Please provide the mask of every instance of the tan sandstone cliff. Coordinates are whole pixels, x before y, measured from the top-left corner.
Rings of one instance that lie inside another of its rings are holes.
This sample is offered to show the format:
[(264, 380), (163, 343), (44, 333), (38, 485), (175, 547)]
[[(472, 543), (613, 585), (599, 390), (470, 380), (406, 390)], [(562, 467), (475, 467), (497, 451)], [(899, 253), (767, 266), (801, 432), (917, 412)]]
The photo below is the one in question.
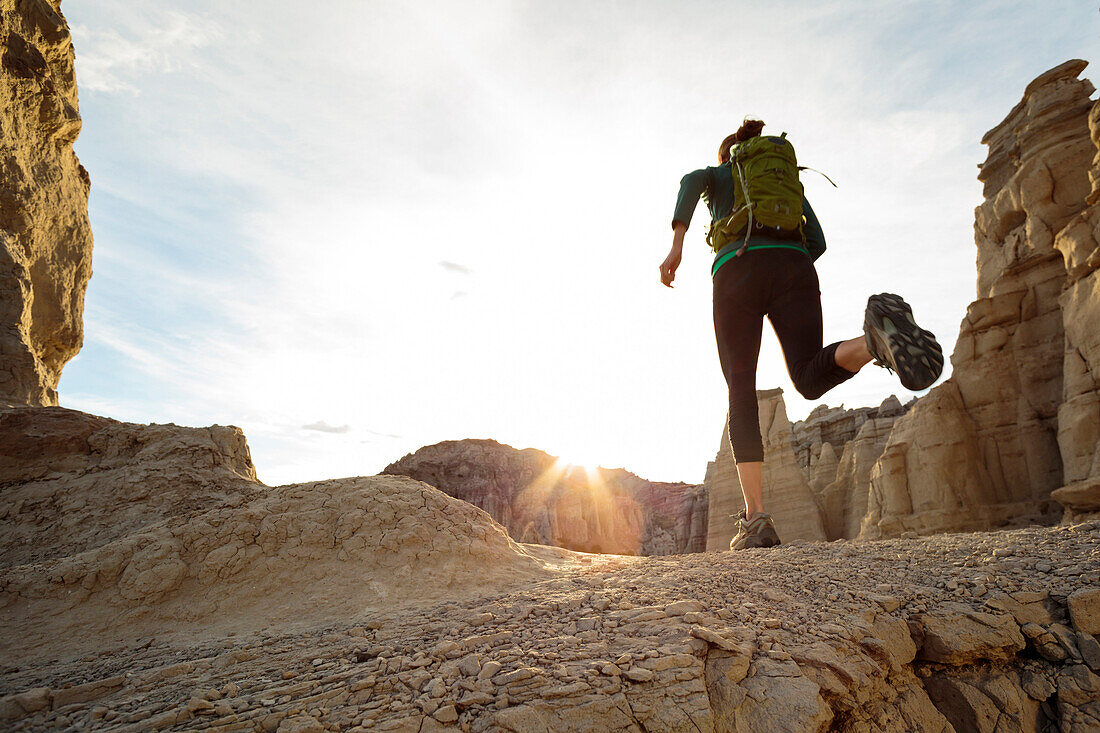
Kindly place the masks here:
[(867, 510), (871, 470), (882, 453), (894, 424), (916, 401), (903, 406), (895, 396), (890, 396), (877, 408), (858, 408), (852, 409), (817, 407), (805, 420), (795, 423), (791, 437), (799, 454), (808, 456), (803, 466), (816, 497), (827, 540), (857, 537), (861, 521)]
[(83, 336), (82, 316), (85, 290), (91, 271), (92, 238), (87, 212), (89, 177), (72, 150), (80, 130), (73, 50), (68, 27), (55, 2), (43, 0), (0, 0), (0, 402), (39, 405), (57, 405), (56, 389), (63, 365), (79, 351)]
[(467, 440), (428, 445), (386, 467), (382, 473), (413, 477), (480, 508), (502, 524), (516, 541), (551, 545), (579, 551), (634, 555), (665, 555), (704, 550), (707, 521), (707, 496), (700, 486), (680, 483), (650, 482), (622, 469), (572, 467), (537, 449), (516, 449), (492, 440)]
[[(836, 409), (820, 404), (805, 420), (790, 424), (780, 389), (758, 391), (765, 452), (764, 500), (768, 511), (772, 512), (784, 541), (852, 538), (858, 535), (861, 521), (866, 512), (871, 470), (885, 449), (886, 441), (896, 420), (915, 403), (902, 405), (895, 396), (890, 396), (877, 408)], [(725, 550), (736, 529), (736, 514), (745, 505), (728, 440), (728, 427), (723, 430), (722, 440), (715, 460), (709, 464), (704, 485), (712, 503), (709, 519), (708, 550)]]
[(1054, 246), (1063, 255), (1067, 279), (1059, 299), (1062, 310), (1065, 339), (1062, 402), (1058, 411), (1058, 441), (1062, 462), (1064, 486), (1054, 491), (1052, 496), (1066, 508), (1066, 520), (1071, 521), (1100, 512), (1100, 271), (1100, 122), (1100, 103), (1090, 108), (1089, 121), (1092, 142), (1097, 149), (1088, 173), (1091, 186), (1084, 210), (1070, 220), (1055, 237)]
[(1095, 292), (1096, 242), (1091, 178), (1096, 179), (1096, 148), (1088, 130), (1093, 84), (1078, 77), (1087, 62), (1072, 60), (1038, 77), (1026, 88), (1023, 100), (982, 139), (990, 148), (980, 174), (986, 200), (975, 212), (975, 234), (978, 256), (978, 299), (969, 306), (952, 358), (953, 376), (921, 399), (894, 427), (884, 453), (872, 471), (872, 489), (860, 535), (870, 537), (985, 528), (1057, 520), (1063, 509), (1050, 496), (1063, 485), (1062, 499), (1073, 495), (1080, 511), (1096, 501), (1098, 400), (1096, 385), (1100, 370), (1096, 325), (1100, 322), (1100, 301)]

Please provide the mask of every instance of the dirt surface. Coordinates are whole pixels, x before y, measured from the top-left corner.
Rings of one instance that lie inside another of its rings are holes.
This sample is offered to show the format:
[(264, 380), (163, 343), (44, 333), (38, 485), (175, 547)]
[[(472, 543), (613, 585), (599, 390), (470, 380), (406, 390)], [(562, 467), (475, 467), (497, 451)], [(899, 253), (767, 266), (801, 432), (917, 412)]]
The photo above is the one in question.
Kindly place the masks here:
[[(60, 640), (52, 658), (30, 663), (17, 657), (0, 674), (4, 713), (13, 729), (33, 730), (71, 726), (110, 729), (338, 730), (359, 726), (368, 730), (826, 730), (1067, 730), (1093, 730), (1100, 721), (1100, 649), (1093, 634), (1100, 631), (1100, 522), (1075, 526), (870, 542), (808, 543), (765, 550), (644, 558), (582, 555), (552, 548), (529, 548), (557, 566), (546, 575), (472, 597), (368, 611), (292, 633), (181, 633), (171, 630), (74, 658)], [(985, 704), (1001, 710), (997, 728), (978, 723)]]

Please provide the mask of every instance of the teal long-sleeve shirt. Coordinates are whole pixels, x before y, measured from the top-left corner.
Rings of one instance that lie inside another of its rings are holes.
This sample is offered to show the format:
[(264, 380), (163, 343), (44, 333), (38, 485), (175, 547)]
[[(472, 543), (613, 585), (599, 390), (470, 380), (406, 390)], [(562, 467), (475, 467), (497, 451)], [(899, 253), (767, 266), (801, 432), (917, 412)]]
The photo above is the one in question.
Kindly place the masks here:
[[(682, 178), (673, 218), (673, 227), (678, 220), (688, 226), (701, 196), (705, 202), (713, 222), (726, 217), (732, 212), (734, 204), (734, 182), (731, 163), (727, 162), (716, 167), (709, 167), (691, 172)], [(795, 248), (804, 249), (815, 260), (825, 251), (826, 246), (822, 228), (807, 199), (803, 195), (802, 204), (806, 222), (803, 228), (805, 244), (792, 242), (788, 243), (772, 238), (756, 235), (750, 235), (747, 250), (796, 245)], [(739, 241), (728, 245), (717, 253), (712, 268), (712, 276), (743, 243)]]

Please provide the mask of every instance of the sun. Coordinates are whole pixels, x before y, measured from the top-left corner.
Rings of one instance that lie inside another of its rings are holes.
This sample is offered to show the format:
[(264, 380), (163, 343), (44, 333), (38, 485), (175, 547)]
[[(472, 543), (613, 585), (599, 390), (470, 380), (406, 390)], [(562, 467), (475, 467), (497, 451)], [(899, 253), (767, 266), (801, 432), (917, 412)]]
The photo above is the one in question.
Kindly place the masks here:
[(560, 468), (564, 471), (570, 468), (582, 468), (591, 475), (598, 471), (599, 465), (597, 461), (590, 459), (583, 458), (577, 455), (562, 455), (557, 458), (557, 462)]

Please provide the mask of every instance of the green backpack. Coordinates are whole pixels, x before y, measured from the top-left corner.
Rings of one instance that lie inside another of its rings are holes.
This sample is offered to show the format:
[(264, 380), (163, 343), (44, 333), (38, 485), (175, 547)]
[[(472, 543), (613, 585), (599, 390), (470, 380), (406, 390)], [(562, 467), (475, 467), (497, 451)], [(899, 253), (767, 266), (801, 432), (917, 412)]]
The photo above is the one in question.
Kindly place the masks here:
[(731, 170), (734, 180), (734, 205), (732, 213), (726, 218), (713, 222), (707, 235), (707, 242), (716, 252), (737, 239), (745, 238), (737, 255), (744, 252), (751, 234), (763, 234), (782, 239), (803, 239), (802, 228), (804, 221), (802, 208), (803, 188), (799, 180), (799, 169), (794, 149), (784, 133), (780, 136), (756, 136), (731, 147)]

